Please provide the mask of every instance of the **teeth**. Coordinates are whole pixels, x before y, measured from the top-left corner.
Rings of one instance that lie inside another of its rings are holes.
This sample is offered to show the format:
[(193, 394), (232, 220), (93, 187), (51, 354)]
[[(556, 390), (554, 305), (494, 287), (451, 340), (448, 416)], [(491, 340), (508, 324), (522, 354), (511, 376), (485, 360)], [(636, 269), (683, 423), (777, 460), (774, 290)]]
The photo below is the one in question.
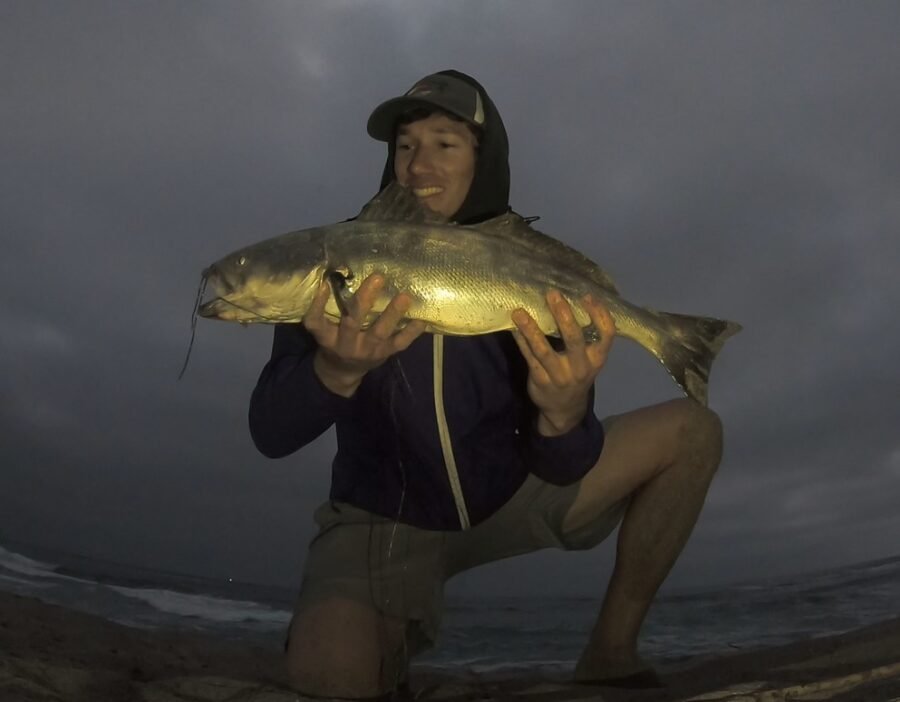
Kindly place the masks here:
[(425, 197), (437, 194), (443, 191), (443, 187), (433, 186), (432, 187), (420, 188), (414, 188), (413, 191), (414, 195), (418, 197)]

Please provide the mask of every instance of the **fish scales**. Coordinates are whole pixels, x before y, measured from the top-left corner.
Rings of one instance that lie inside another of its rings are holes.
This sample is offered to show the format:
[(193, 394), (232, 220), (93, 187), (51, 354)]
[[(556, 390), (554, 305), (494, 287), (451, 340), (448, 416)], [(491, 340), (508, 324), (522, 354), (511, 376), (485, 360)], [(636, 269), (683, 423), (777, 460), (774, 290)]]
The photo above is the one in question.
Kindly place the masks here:
[[(385, 233), (382, 226), (367, 224), (358, 226), (352, 236), (344, 236), (339, 228), (330, 235), (326, 245), (329, 255), (326, 267), (353, 271), (353, 279), (347, 282), (348, 293), (354, 293), (363, 279), (376, 272), (385, 276), (386, 286), (373, 308), (373, 317), (382, 311), (393, 296), (402, 290), (409, 292), (414, 300), (406, 316), (427, 321), (430, 330), (453, 335), (467, 335), (511, 329), (510, 311), (519, 307), (527, 310), (548, 334), (556, 329), (543, 295), (553, 286), (573, 301), (592, 290), (584, 281), (557, 270), (535, 266), (532, 257), (523, 250), (511, 250), (501, 241), (453, 226), (413, 225), (398, 233)], [(580, 306), (577, 310), (578, 321), (585, 325), (590, 321)], [(328, 313), (336, 317), (340, 314), (336, 301), (326, 309)]]

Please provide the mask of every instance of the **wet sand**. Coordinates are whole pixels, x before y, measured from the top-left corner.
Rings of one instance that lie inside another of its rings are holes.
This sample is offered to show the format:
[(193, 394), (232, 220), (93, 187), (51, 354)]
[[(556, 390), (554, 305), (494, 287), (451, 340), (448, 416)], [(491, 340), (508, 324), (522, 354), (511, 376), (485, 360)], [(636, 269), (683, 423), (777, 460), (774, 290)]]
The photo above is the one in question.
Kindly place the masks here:
[[(295, 702), (297, 695), (287, 690), (279, 650), (226, 644), (192, 633), (147, 631), (126, 627), (89, 615), (42, 603), (35, 599), (0, 593), (0, 702)], [(662, 672), (667, 686), (664, 690), (638, 691), (575, 685), (558, 678), (482, 676), (463, 670), (450, 674), (414, 667), (411, 679), (412, 698), (425, 701), (464, 702), (479, 700), (529, 700), (540, 702), (571, 700), (607, 700), (611, 702), (774, 702), (784, 700), (830, 700), (834, 702), (900, 702), (900, 622), (899, 618), (846, 634), (797, 642), (784, 646), (685, 662)]]

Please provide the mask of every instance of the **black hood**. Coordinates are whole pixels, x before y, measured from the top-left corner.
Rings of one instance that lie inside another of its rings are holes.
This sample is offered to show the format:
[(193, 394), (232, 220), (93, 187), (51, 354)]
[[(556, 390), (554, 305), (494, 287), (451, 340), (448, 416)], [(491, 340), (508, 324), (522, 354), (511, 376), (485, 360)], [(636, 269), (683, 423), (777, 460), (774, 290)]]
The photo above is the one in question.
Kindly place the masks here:
[[(507, 134), (501, 118), (494, 104), (483, 88), (476, 80), (465, 74), (454, 70), (446, 70), (439, 73), (458, 78), (467, 82), (476, 88), (481, 95), (485, 118), (483, 125), (474, 177), (468, 194), (460, 209), (453, 218), (458, 224), (469, 224), (482, 221), (506, 212), (509, 208), (509, 197), (510, 177), (508, 160), (509, 150)], [(388, 141), (388, 154), (380, 185), (381, 190), (394, 179), (394, 139)]]

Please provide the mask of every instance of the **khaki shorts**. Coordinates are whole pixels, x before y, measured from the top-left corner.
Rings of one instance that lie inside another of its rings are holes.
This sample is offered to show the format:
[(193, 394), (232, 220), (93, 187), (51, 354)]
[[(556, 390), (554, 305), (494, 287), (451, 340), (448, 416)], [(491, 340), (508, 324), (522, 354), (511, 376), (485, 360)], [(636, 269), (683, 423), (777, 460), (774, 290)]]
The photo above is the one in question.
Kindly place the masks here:
[(580, 481), (568, 486), (554, 486), (530, 474), (519, 490), (498, 512), (469, 530), (453, 532), (424, 530), (375, 515), (345, 503), (327, 502), (317, 509), (314, 518), (320, 529), (310, 544), (297, 608), (298, 612), (316, 602), (337, 596), (369, 604), (384, 615), (409, 621), (409, 653), (414, 654), (434, 644), (441, 620), (445, 582), (454, 575), (479, 565), (547, 548), (582, 550), (594, 547), (612, 533), (622, 519), (628, 500), (622, 500), (589, 524), (567, 533), (563, 531), (563, 521), (580, 488)]

